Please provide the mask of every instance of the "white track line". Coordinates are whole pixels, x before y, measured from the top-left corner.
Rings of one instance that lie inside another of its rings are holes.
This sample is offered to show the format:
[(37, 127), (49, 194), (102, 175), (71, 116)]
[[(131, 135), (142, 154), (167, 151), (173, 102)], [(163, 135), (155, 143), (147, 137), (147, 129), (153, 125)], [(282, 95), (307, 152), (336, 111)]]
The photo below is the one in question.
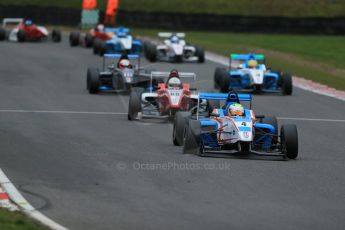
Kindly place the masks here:
[[(0, 110), (0, 113), (31, 113), (60, 114), (77, 114), (98, 115), (127, 115), (127, 113), (123, 112), (100, 112), (94, 111), (96, 112), (86, 111), (66, 111), (46, 110), (24, 110), (18, 109), (20, 110)], [(292, 117), (277, 117), (278, 119), (283, 120), (291, 120), (310, 121), (314, 121), (335, 122), (345, 122), (345, 120), (337, 119), (333, 119), (313, 118), (308, 118), (300, 117), (302, 118)], [(122, 101), (123, 105), (124, 104), (126, 102)], [(149, 125), (153, 124), (154, 123), (149, 123)], [(173, 126), (169, 127), (172, 128), (172, 127)]]
[(82, 114), (101, 115), (127, 115), (127, 113), (119, 112), (101, 112), (83, 111), (57, 111), (51, 110), (53, 111), (47, 110), (0, 110), (0, 113), (44, 113), (63, 114)]
[(68, 229), (55, 222), (49, 218), (44, 215), (33, 207), (21, 194), (15, 187), (1, 169), (0, 170), (0, 184), (3, 189), (9, 196), (11, 201), (17, 205), (25, 214), (41, 223), (42, 224), (54, 230), (68, 230)]
[(344, 122), (345, 124), (345, 120), (331, 119), (326, 119), (310, 118), (300, 118), (284, 117), (277, 117), (277, 119), (284, 120), (292, 120), (307, 121), (315, 121), (330, 122)]

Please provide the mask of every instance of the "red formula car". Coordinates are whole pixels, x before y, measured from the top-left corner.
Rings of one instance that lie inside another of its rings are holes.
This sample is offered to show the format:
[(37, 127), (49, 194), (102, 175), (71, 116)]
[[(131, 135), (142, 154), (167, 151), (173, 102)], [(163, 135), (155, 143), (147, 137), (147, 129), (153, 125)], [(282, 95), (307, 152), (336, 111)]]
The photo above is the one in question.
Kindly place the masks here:
[(90, 29), (86, 34), (81, 34), (78, 32), (72, 32), (70, 35), (69, 40), (70, 42), (70, 46), (76, 46), (80, 45), (89, 48), (93, 47), (94, 49), (94, 53), (97, 54), (100, 45), (105, 44), (101, 41), (111, 40), (110, 39), (114, 36), (115, 32), (108, 28), (105, 28), (103, 24), (99, 24), (94, 28)]
[[(17, 42), (32, 41), (43, 41), (49, 39), (49, 32), (45, 27), (34, 24), (31, 19), (11, 18), (5, 18), (3, 21), (3, 26), (0, 30), (0, 40), (4, 40), (9, 39), (7, 40)], [(57, 42), (61, 42), (61, 31), (54, 29), (51, 34), (52, 41)], [(5, 28), (11, 24), (16, 24), (14, 28), (9, 31)]]
[[(177, 111), (190, 111), (193, 107), (197, 105), (198, 98), (198, 94), (196, 93), (196, 89), (190, 87), (190, 84), (186, 83), (182, 83), (182, 79), (188, 78), (195, 81), (196, 77), (195, 73), (180, 73), (176, 70), (172, 70), (171, 72), (151, 72), (151, 85), (150, 89), (136, 88), (131, 92), (129, 102), (128, 119), (130, 120), (144, 118), (150, 118), (154, 117), (159, 118), (172, 118)], [(166, 82), (164, 82), (163, 78), (168, 78)]]

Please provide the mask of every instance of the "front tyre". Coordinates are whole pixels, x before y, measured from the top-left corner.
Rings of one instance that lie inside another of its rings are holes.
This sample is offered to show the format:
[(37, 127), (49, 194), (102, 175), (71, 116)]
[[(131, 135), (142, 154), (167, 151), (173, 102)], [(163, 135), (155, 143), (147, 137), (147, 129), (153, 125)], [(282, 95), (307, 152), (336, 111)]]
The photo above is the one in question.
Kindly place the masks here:
[(191, 116), (190, 112), (182, 112), (180, 111), (175, 114), (173, 126), (173, 142), (175, 146), (182, 146), (184, 142), (184, 136), (185, 128), (188, 124), (188, 121)]
[(184, 144), (183, 149), (183, 153), (186, 154), (193, 154), (200, 155), (201, 151), (200, 138), (201, 128), (200, 124), (198, 120), (189, 120), (189, 124), (186, 130), (186, 135)]
[(57, 29), (53, 29), (52, 34), (52, 41), (55, 42), (61, 42), (62, 37), (61, 32), (61, 31)]
[(281, 143), (283, 152), (289, 159), (293, 159), (297, 158), (298, 154), (298, 135), (296, 126), (292, 124), (285, 124), (287, 125), (282, 125), (281, 130)]
[(85, 37), (85, 45), (88, 49), (89, 48), (93, 46), (93, 36), (91, 34), (87, 33)]
[(90, 94), (97, 94), (99, 90), (99, 72), (98, 68), (88, 68), (87, 75), (87, 90), (88, 90)]
[(141, 95), (144, 90), (141, 88), (133, 88), (133, 89), (130, 94), (129, 100), (128, 113), (128, 120), (133, 120), (137, 118), (138, 114), (138, 113), (142, 111), (141, 106)]
[(69, 38), (69, 40), (70, 46), (74, 47), (79, 45), (80, 34), (77, 32), (71, 32)]

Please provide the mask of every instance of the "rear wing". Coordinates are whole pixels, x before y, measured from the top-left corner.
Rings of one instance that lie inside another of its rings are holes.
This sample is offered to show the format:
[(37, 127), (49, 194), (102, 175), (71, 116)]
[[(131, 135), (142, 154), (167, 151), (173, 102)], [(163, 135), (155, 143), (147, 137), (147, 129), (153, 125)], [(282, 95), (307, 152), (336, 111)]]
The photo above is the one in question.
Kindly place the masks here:
[(200, 92), (198, 96), (197, 116), (197, 121), (199, 117), (199, 115), (200, 101), (203, 99), (209, 100), (220, 101), (226, 101), (226, 103), (233, 102), (250, 102), (250, 108), (252, 108), (252, 95), (250, 94), (239, 94), (231, 92), (227, 94), (225, 93), (216, 93)]
[[(122, 54), (104, 54), (103, 58), (108, 59), (120, 59), (122, 56)], [(139, 55), (137, 54), (128, 54), (127, 57), (132, 60), (139, 59)]]
[[(104, 54), (103, 57), (103, 71), (105, 68), (105, 60), (108, 59), (112, 59), (117, 60), (119, 59), (124, 55), (120, 54)], [(138, 60), (138, 64), (137, 68), (140, 69), (140, 56), (137, 54), (127, 54), (128, 59), (131, 60)]]
[[(200, 92), (199, 95), (199, 99), (216, 100), (226, 100), (231, 99), (236, 100), (235, 95), (236, 94), (229, 93), (231, 94), (221, 93), (214, 93)], [(251, 94), (237, 94), (237, 97), (239, 101), (252, 101), (252, 97)]]
[[(150, 78), (151, 91), (152, 93), (152, 82), (154, 77), (168, 78), (170, 76), (170, 72), (164, 72), (152, 71), (150, 75), (151, 80)], [(179, 78), (186, 78), (193, 79), (194, 83), (196, 80), (196, 74), (191, 72), (178, 72)]]
[(176, 33), (168, 32), (159, 32), (158, 35), (160, 38), (169, 38), (174, 35), (181, 39), (184, 38), (185, 38), (186, 34), (185, 36), (185, 33), (180, 32)]
[(123, 27), (119, 27), (115, 28), (108, 27), (104, 29), (105, 32), (109, 32), (114, 33), (116, 34), (120, 32), (121, 33), (126, 33), (126, 34), (130, 32), (130, 29), (128, 28)]
[(229, 68), (231, 68), (231, 66), (232, 60), (241, 61), (246, 61), (251, 60), (262, 61), (264, 64), (266, 60), (265, 57), (265, 55), (261, 54), (250, 53), (248, 54), (230, 54), (229, 57)]
[(3, 27), (5, 28), (7, 24), (19, 24), (23, 22), (25, 20), (22, 18), (4, 18), (2, 23), (2, 27)]

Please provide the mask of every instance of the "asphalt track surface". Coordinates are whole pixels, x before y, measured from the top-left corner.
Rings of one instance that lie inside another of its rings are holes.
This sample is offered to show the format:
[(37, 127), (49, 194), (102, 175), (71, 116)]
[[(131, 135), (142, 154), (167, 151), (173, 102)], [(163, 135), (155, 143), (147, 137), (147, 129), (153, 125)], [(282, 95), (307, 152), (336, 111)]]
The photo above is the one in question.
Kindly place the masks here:
[[(182, 154), (182, 148), (173, 146), (171, 138), (172, 128), (169, 124), (155, 120), (132, 122), (127, 121), (127, 111), (128, 95), (89, 95), (85, 88), (86, 71), (87, 67), (101, 64), (101, 58), (91, 55), (91, 50), (69, 47), (66, 40), (60, 44), (46, 43), (28, 43), (20, 44), (5, 42), (0, 43), (0, 166), (29, 202), (50, 218), (71, 229), (278, 229), (343, 229), (345, 225), (345, 153), (344, 122), (288, 120), (281, 120), (280, 123), (296, 123), (299, 132), (300, 154), (298, 159), (289, 161), (230, 158), (208, 158)], [(281, 117), (334, 119), (341, 120), (345, 118), (345, 105), (343, 101), (300, 90), (295, 88), (292, 96), (266, 95), (253, 97), (256, 114), (275, 115)], [(182, 71), (193, 71), (197, 73), (199, 89), (212, 90), (213, 71), (218, 64), (207, 62), (203, 64), (176, 64), (160, 63), (151, 67), (157, 70), (168, 71), (174, 67)], [(113, 112), (111, 114), (93, 113), (27, 113), (27, 111), (49, 111)], [(143, 65), (150, 64), (143, 60)]]

